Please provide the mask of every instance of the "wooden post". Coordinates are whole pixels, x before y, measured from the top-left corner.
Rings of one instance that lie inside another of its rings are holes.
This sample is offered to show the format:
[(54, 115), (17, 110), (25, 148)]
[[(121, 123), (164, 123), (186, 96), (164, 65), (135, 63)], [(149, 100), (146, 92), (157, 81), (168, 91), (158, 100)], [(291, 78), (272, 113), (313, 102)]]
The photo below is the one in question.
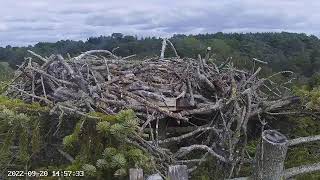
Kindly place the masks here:
[(188, 180), (188, 176), (187, 167), (186, 165), (177, 165), (173, 166), (169, 166), (168, 176), (169, 180)]
[(286, 137), (278, 131), (272, 130), (265, 130), (262, 135), (262, 142), (258, 145), (257, 150), (254, 167), (253, 179), (258, 180), (281, 180), (283, 175), (284, 163), (287, 151), (288, 145), (288, 141)]
[(144, 180), (143, 174), (143, 170), (141, 169), (136, 169), (132, 168), (130, 169), (129, 170), (129, 179), (132, 180)]

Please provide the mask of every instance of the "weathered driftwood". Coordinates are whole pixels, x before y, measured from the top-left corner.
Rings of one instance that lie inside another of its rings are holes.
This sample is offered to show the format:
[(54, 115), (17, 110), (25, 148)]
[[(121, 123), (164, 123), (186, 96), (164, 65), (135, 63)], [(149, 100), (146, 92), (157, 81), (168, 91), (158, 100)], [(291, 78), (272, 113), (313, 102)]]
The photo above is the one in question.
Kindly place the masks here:
[(283, 176), (284, 163), (288, 147), (288, 141), (286, 137), (279, 132), (274, 130), (265, 130), (262, 135), (262, 140), (260, 144), (258, 145), (257, 149), (255, 162), (253, 179), (260, 180), (281, 180)]

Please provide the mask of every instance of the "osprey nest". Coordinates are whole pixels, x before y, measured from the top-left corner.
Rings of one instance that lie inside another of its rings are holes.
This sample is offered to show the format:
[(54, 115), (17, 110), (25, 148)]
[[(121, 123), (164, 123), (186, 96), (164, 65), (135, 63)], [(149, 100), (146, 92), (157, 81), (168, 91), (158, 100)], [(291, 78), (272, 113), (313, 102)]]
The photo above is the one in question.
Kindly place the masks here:
[[(231, 58), (220, 64), (210, 57), (210, 47), (203, 59), (199, 54), (199, 59), (173, 57), (169, 58), (164, 58), (165, 45), (168, 40), (164, 40), (161, 56), (147, 59), (138, 59), (134, 56), (124, 57), (119, 57), (106, 50), (92, 50), (75, 57), (65, 58), (61, 55), (52, 55), (48, 57), (43, 57), (31, 51), (32, 58), (26, 58), (24, 63), (18, 68), (13, 79), (6, 92), (8, 96), (21, 99), (27, 102), (37, 102), (52, 107), (51, 113), (65, 113), (91, 117), (88, 112), (99, 112), (107, 114), (115, 114), (124, 109), (133, 109), (140, 121), (140, 131), (151, 135), (147, 137), (141, 135), (129, 141), (153, 155), (159, 172), (164, 172), (169, 164), (186, 164), (191, 172), (208, 156), (213, 156), (223, 168), (228, 167), (231, 173), (236, 173), (236, 169), (251, 159), (245, 151), (247, 139), (248, 121), (253, 118), (257, 119), (266, 114), (270, 115), (295, 102), (285, 86), (291, 81), (278, 83), (271, 81), (273, 77), (289, 71), (281, 72), (265, 78), (259, 78), (260, 67), (250, 71), (237, 69), (234, 65)], [(192, 159), (187, 155), (196, 150), (197, 154)], [(265, 62), (253, 58), (256, 66)], [(175, 148), (171, 148), (171, 143), (175, 144)]]

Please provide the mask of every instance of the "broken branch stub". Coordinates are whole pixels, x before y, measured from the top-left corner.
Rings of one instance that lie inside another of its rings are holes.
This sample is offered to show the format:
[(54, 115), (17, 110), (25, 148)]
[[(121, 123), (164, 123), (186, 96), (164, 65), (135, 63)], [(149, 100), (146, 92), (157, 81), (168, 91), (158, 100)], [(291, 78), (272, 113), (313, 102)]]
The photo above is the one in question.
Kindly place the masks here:
[(257, 148), (256, 157), (254, 167), (254, 172), (253, 179), (258, 180), (281, 180), (283, 176), (284, 163), (288, 147), (288, 141), (286, 137), (278, 131), (274, 130), (265, 130), (262, 135), (262, 140)]

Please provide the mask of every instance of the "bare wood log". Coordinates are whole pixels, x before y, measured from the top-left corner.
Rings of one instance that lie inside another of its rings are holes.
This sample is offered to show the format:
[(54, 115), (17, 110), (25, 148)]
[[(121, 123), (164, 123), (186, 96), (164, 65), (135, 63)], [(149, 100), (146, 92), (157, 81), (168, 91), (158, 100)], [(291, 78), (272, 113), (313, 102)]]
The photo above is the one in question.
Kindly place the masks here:
[(290, 140), (289, 139), (288, 145), (291, 146), (297, 145), (303, 143), (311, 142), (315, 141), (319, 141), (320, 139), (320, 135), (314, 135), (316, 136), (311, 136), (298, 138)]
[(71, 155), (58, 148), (57, 147), (57, 151), (63, 156), (70, 162), (73, 163), (75, 160)]
[(160, 57), (162, 61), (164, 58), (165, 51), (167, 43), (166, 44), (166, 39), (164, 38), (162, 42), (162, 47)]
[(118, 61), (125, 60), (126, 60), (136, 56), (136, 54), (132, 54), (134, 55), (130, 55), (122, 58)]
[(42, 74), (41, 77), (41, 85), (43, 90), (43, 94), (45, 98), (46, 99), (47, 99), (47, 95), (44, 83)]
[(193, 131), (183, 135), (177, 137), (173, 137), (163, 140), (159, 140), (158, 143), (160, 144), (167, 143), (175, 141), (181, 141), (183, 139), (187, 138), (196, 134), (203, 131), (213, 130), (214, 131), (217, 133), (220, 131), (221, 130), (219, 130), (214, 127), (198, 127), (197, 129)]
[(309, 173), (317, 171), (320, 171), (320, 162), (318, 163), (316, 163), (302, 166), (298, 167), (290, 168), (291, 169), (286, 169), (284, 172), (284, 178), (290, 178), (297, 175), (302, 174)]
[(30, 50), (27, 50), (28, 52), (37, 57), (44, 62), (47, 62), (47, 59), (36, 53)]
[(256, 58), (253, 58), (252, 60), (257, 62), (260, 63), (264, 64), (268, 64), (268, 62), (263, 61)]
[(104, 60), (107, 72), (107, 81), (110, 81), (111, 79), (111, 77), (108, 63), (105, 57)]
[(130, 168), (129, 171), (129, 180), (144, 180), (143, 171), (144, 170), (140, 169), (134, 168), (136, 169)]
[(74, 60), (78, 61), (85, 57), (86, 56), (96, 53), (105, 53), (111, 56), (112, 57), (117, 59), (118, 57), (114, 55), (114, 54), (107, 50), (92, 50), (85, 52), (80, 55), (76, 57), (74, 57)]
[[(197, 130), (199, 128), (196, 126), (190, 126), (186, 127), (168, 127), (166, 128), (166, 132), (170, 134), (171, 133), (180, 133), (178, 134), (185, 133), (189, 133), (189, 132)], [(149, 132), (151, 131), (150, 128), (146, 128), (145, 127), (144, 132)]]
[(188, 175), (187, 166), (185, 165), (177, 165), (173, 166), (169, 166), (168, 175), (169, 180), (188, 180)]
[(221, 161), (223, 162), (227, 162), (230, 160), (228, 160), (224, 157), (220, 155), (213, 150), (209, 147), (205, 145), (190, 145), (192, 146), (184, 147), (180, 148), (178, 152), (176, 154), (177, 157), (181, 157), (186, 155), (192, 151), (195, 150), (202, 150), (206, 151), (211, 155), (217, 158)]
[(274, 130), (265, 130), (262, 134), (262, 142), (258, 145), (254, 167), (254, 173), (252, 178), (258, 180), (281, 180), (283, 176), (283, 173), (284, 163), (287, 151), (288, 145), (288, 141), (286, 137), (279, 132)]

